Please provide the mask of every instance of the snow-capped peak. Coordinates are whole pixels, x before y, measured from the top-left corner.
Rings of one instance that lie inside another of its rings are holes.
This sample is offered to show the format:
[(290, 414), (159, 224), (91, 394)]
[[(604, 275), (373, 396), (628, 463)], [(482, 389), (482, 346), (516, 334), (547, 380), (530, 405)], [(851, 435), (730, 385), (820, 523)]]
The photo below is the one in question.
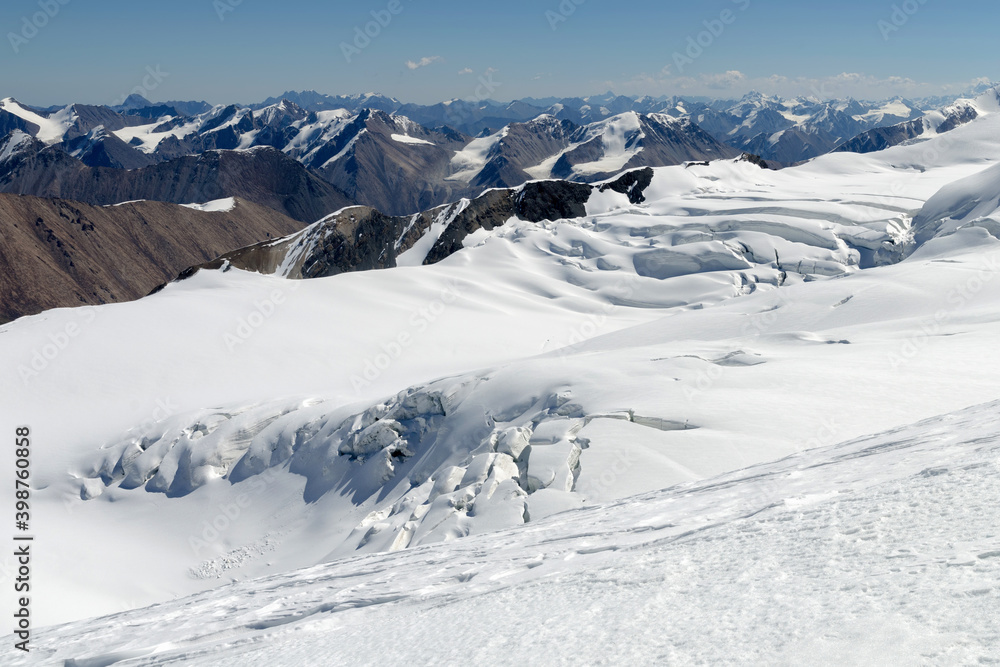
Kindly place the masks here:
[(23, 147), (27, 145), (32, 141), (32, 136), (20, 130), (15, 130), (9, 134), (4, 143), (0, 144), (0, 163), (4, 162), (14, 155)]

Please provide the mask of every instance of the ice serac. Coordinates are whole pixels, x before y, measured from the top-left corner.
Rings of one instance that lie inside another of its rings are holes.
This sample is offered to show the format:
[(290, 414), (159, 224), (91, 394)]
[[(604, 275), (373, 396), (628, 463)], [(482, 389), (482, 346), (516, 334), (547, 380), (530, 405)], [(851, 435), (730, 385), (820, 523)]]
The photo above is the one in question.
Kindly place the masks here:
[[(39, 631), (31, 656), (12, 656), (7, 664), (108, 664), (133, 658), (152, 664), (221, 665), (252, 664), (287, 665), (309, 662), (381, 663), (438, 662), (445, 650), (451, 662), (518, 665), (537, 661), (619, 663), (624, 651), (636, 663), (658, 663), (666, 655), (681, 663), (779, 662), (810, 663), (820, 654), (836, 663), (887, 657), (899, 662), (988, 663), (1000, 648), (992, 622), (1000, 560), (993, 535), (993, 500), (999, 491), (996, 401), (691, 484), (680, 485), (534, 522), (527, 527), (387, 553), (370, 553), (227, 585), (212, 591)], [(469, 477), (502, 498), (518, 470), (499, 456), (485, 459)], [(463, 502), (451, 488), (466, 481), (451, 470), (430, 485), (435, 498), (425, 516)], [(373, 512), (357, 529), (385, 548), (392, 519)], [(527, 642), (524, 633), (559, 623), (561, 641)], [(465, 507), (481, 516), (489, 512), (482, 490)], [(130, 633), (108, 633), (109, 624), (126, 624)], [(416, 538), (421, 529), (410, 525), (404, 535)], [(422, 619), (421, 623), (399, 623), (403, 616)], [(672, 619), (668, 624), (649, 623), (650, 617)], [(385, 642), (386, 627), (393, 627), (393, 641)], [(438, 534), (452, 528), (445, 520)]]
[[(603, 183), (591, 184), (555, 180), (533, 181), (518, 188), (490, 190), (478, 197), (409, 216), (389, 216), (369, 207), (350, 207), (326, 217), (294, 236), (233, 251), (184, 273), (182, 279), (198, 269), (238, 268), (295, 279), (325, 277), (345, 272), (440, 262), (461, 250), (481, 230), (489, 232), (515, 219), (533, 223), (579, 219), (608, 210), (641, 210), (647, 206), (647, 191), (656, 190), (656, 178), (666, 184), (678, 174), (646, 168), (627, 172)], [(631, 260), (641, 275), (664, 277), (770, 265), (783, 282), (789, 274), (829, 276), (899, 260), (908, 249), (905, 241), (908, 219), (888, 224), (882, 216), (834, 228), (816, 223), (799, 224), (775, 207), (773, 216), (746, 219), (718, 218), (710, 211), (689, 210), (687, 219), (667, 246), (638, 253)], [(745, 154), (735, 160), (687, 164), (685, 178), (700, 178), (699, 172), (734, 168), (746, 178), (769, 165), (757, 156)], [(747, 206), (745, 214), (772, 212), (766, 208)], [(755, 279), (747, 278), (746, 288), (752, 290)]]
[[(86, 475), (88, 493), (124, 489), (186, 497), (219, 477), (238, 484), (279, 466), (306, 478), (303, 498), (307, 503), (334, 502), (330, 495), (349, 496), (353, 526), (326, 539), (329, 555), (399, 549), (511, 526), (577, 507), (589, 500), (618, 497), (620, 484), (601, 477), (613, 454), (604, 444), (612, 431), (637, 443), (660, 441), (667, 434), (689, 434), (694, 441), (705, 424), (678, 405), (625, 404), (576, 390), (566, 365), (573, 348), (536, 359), (413, 385), (387, 400), (344, 406), (331, 399), (290, 400), (182, 414), (108, 445)], [(899, 261), (903, 246), (895, 244), (895, 213), (878, 201), (845, 205), (835, 215), (812, 199), (808, 177), (803, 195), (789, 199), (769, 199), (768, 181), (790, 178), (789, 173), (766, 170), (761, 160), (746, 156), (738, 159), (632, 171), (598, 186), (566, 181), (535, 181), (513, 190), (496, 190), (415, 216), (394, 218), (362, 206), (342, 210), (294, 235), (225, 255), (202, 269), (249, 270), (291, 279), (327, 278), (350, 271), (436, 264), (456, 258), (445, 270), (464, 264), (460, 251), (487, 250), (476, 238), (529, 246), (576, 288), (601, 294), (613, 305), (652, 309), (701, 305), (849, 276), (866, 267)], [(679, 375), (699, 368), (709, 378), (720, 369), (766, 366), (767, 357), (746, 347), (728, 346), (714, 353), (655, 357), (665, 372), (656, 383), (673, 383)], [(652, 458), (648, 464), (678, 480), (698, 475), (679, 460)], [(392, 361), (387, 350), (352, 380), (360, 388)], [(851, 341), (791, 331), (788, 338), (802, 345), (847, 344)], [(752, 197), (719, 197), (712, 190), (721, 180), (755, 190)], [(187, 272), (190, 280), (212, 280), (203, 273)], [(765, 313), (779, 307), (769, 303), (755, 306)]]
[(917, 245), (922, 245), (934, 238), (950, 235), (967, 228), (981, 228), (1000, 240), (1000, 165), (995, 165), (978, 173), (947, 185), (930, 198), (913, 221), (914, 238)]
[[(188, 627), (217, 623), (226, 650), (330, 637), (331, 652), (392, 643), (342, 641), (345, 631), (384, 637), (405, 598), (422, 604), (435, 581), (443, 598), (420, 609), (435, 614), (467, 592), (445, 631), (453, 635), (463, 619), (511, 608), (510, 621), (486, 629), (523, 639), (525, 615), (551, 599), (568, 619), (589, 608), (595, 588), (611, 585), (604, 604), (647, 604), (656, 585), (666, 616), (700, 627), (725, 610), (734, 621), (715, 633), (679, 632), (674, 648), (705, 639), (681, 657), (704, 661), (755, 604), (747, 643), (758, 646), (761, 616), (782, 608), (790, 585), (802, 600), (824, 596), (816, 627), (837, 610), (856, 623), (848, 634), (801, 633), (800, 613), (768, 637), (768, 647), (802, 636), (807, 645), (787, 662), (800, 662), (831, 642), (849, 652), (874, 624), (853, 617), (858, 581), (882, 573), (870, 601), (877, 619), (912, 610), (913, 655), (926, 657), (925, 626), (951, 637), (970, 618), (988, 618), (997, 559), (984, 537), (968, 548), (964, 516), (989, 536), (996, 456), (988, 437), (995, 429), (993, 404), (970, 416), (955, 412), (996, 398), (1000, 281), (988, 280), (1000, 242), (983, 227), (946, 228), (991, 217), (993, 172), (945, 197), (948, 188), (997, 164), (1000, 114), (989, 114), (924, 143), (866, 155), (840, 153), (778, 171), (733, 158), (629, 172), (605, 183), (543, 182), (525, 188), (497, 190), (386, 223), (370, 209), (347, 208), (301, 235), (287, 234), (256, 251), (267, 275), (222, 262), (145, 299), (109, 307), (53, 310), (0, 327), (0, 361), (16, 380), (0, 384), (0, 402), (25, 422), (44, 424), (45, 456), (33, 460), (33, 505), (50, 527), (35, 598), (41, 626), (201, 594), (185, 602)], [(120, 661), (119, 651), (76, 626), (55, 631), (45, 659)], [(962, 660), (992, 655), (995, 642), (985, 622), (962, 639)], [(396, 267), (288, 281), (285, 275), (333, 272), (362, 258), (378, 267), (399, 242)], [(255, 644), (232, 645), (232, 613), (217, 617), (225, 596), (227, 610), (244, 603)], [(723, 574), (729, 583), (709, 611), (678, 593), (686, 586), (711, 591)], [(745, 590), (747, 563), (772, 597), (732, 601), (732, 590)], [(912, 594), (929, 581), (941, 586), (926, 597), (946, 612), (931, 614)], [(637, 616), (640, 648), (664, 635)], [(129, 643), (120, 650), (175, 651), (163, 640)], [(607, 564), (582, 590), (579, 563)], [(640, 544), (675, 560), (630, 560)], [(53, 359), (40, 356), (73, 330), (77, 335)], [(142, 613), (157, 633), (165, 619), (161, 607)], [(907, 255), (926, 219), (935, 234)], [(894, 430), (946, 413), (958, 415), (909, 431)], [(554, 580), (552, 566), (565, 576), (564, 589), (541, 595)], [(105, 537), (106, 549), (79, 548), (95, 536)], [(385, 613), (376, 624), (356, 623), (364, 613)], [(853, 441), (849, 447), (779, 459)], [(888, 430), (876, 443), (855, 439)], [(425, 625), (399, 631), (425, 637)]]

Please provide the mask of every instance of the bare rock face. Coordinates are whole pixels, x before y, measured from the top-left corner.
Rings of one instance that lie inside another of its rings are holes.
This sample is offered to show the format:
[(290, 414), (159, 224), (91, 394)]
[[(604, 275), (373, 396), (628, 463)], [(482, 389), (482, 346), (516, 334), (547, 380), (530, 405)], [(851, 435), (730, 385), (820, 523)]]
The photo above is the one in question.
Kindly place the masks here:
[(772, 168), (770, 164), (758, 155), (750, 153), (743, 153), (738, 159), (738, 161), (747, 162), (754, 164), (765, 170)]
[(479, 229), (491, 230), (504, 224), (513, 216), (516, 206), (516, 192), (512, 190), (492, 190), (473, 200), (458, 214), (441, 235), (424, 260), (425, 264), (437, 263), (461, 249), (465, 238)]
[(40, 128), (36, 125), (25, 120), (5, 110), (0, 110), (0, 137), (15, 131), (21, 131), (33, 136), (37, 134)]
[(333, 275), (351, 270), (372, 270), (395, 265), (396, 249), (394, 243), (400, 232), (400, 220), (389, 217), (374, 209), (354, 208), (349, 215), (341, 217), (331, 234), (325, 236), (316, 247), (316, 252), (305, 257), (300, 270), (301, 278), (315, 278)]
[(899, 144), (924, 134), (927, 129), (922, 118), (888, 127), (871, 129), (845, 142), (836, 148), (832, 152), (844, 152), (867, 153), (879, 151)]
[(524, 170), (542, 162), (570, 146), (580, 127), (574, 123), (567, 120), (559, 120), (550, 116), (544, 116), (524, 123), (512, 123), (506, 126), (506, 134), (491, 150), (487, 157), (487, 163), (470, 184), (475, 188), (499, 187), (504, 188), (514, 187), (531, 180), (531, 176)]
[(867, 153), (883, 150), (929, 133), (945, 133), (973, 121), (981, 115), (974, 105), (958, 104), (943, 110), (944, 118), (933, 131), (931, 125), (926, 118), (920, 118), (891, 126), (876, 128), (860, 134), (836, 147), (832, 152), (844, 152)]
[(646, 199), (644, 193), (651, 183), (654, 175), (653, 168), (648, 168), (631, 171), (624, 174), (614, 182), (600, 186), (599, 191), (604, 192), (608, 190), (614, 191), (626, 195), (632, 204), (642, 204)]
[(634, 204), (644, 201), (643, 191), (651, 184), (654, 170), (647, 168), (625, 173), (615, 181), (598, 186), (564, 181), (534, 181), (519, 188), (489, 190), (480, 197), (439, 207), (411, 216), (388, 216), (370, 207), (349, 207), (329, 216), (298, 233), (276, 241), (263, 242), (227, 253), (210, 262), (192, 267), (178, 277), (183, 280), (201, 269), (227, 269), (231, 267), (295, 279), (326, 277), (346, 272), (396, 267), (397, 256), (413, 247), (436, 222), (447, 224), (423, 260), (423, 264), (434, 264), (459, 251), (467, 237), (480, 229), (493, 230), (515, 217), (532, 222), (551, 221), (586, 216), (586, 204), (594, 190), (611, 190), (627, 195)]
[(353, 203), (345, 194), (310, 171), (300, 163), (277, 150), (267, 147), (246, 151), (209, 151), (197, 156), (189, 155), (153, 165), (127, 170), (113, 167), (127, 158), (127, 145), (111, 136), (103, 138), (94, 158), (95, 167), (88, 166), (57, 146), (46, 147), (32, 139), (34, 150), (21, 150), (16, 157), (5, 162), (0, 170), (0, 192), (72, 199), (96, 205), (110, 205), (125, 201), (150, 200), (179, 204), (200, 203), (227, 197), (235, 197), (271, 208), (291, 218), (308, 223), (314, 222), (328, 213)]
[[(563, 181), (535, 181), (515, 189), (489, 190), (480, 197), (434, 208), (412, 216), (389, 216), (372, 207), (355, 206), (342, 209), (303, 229), (302, 224), (269, 208), (240, 199), (230, 212), (204, 212), (163, 202), (141, 201), (104, 207), (64, 200), (0, 194), (0, 227), (4, 241), (0, 251), (1, 322), (53, 308), (131, 300), (159, 290), (169, 279), (189, 277), (199, 270), (236, 268), (295, 279), (319, 278), (342, 273), (396, 267), (399, 255), (412, 248), (436, 222), (446, 226), (422, 260), (424, 264), (438, 263), (461, 249), (466, 238), (480, 229), (492, 230), (515, 218), (535, 222), (585, 216), (587, 200), (595, 190), (612, 190), (625, 195), (634, 203), (641, 203), (654, 174), (650, 168), (627, 172), (614, 181), (599, 186)], [(34, 156), (58, 157), (61, 151), (28, 151)]]
[(0, 323), (53, 308), (103, 304), (139, 298), (186, 267), (205, 261), (231, 249), (264, 239), (281, 237), (302, 228), (302, 224), (270, 209), (240, 200), (230, 212), (205, 212), (162, 202), (137, 202), (108, 207), (97, 207), (72, 201), (0, 193)]
[[(116, 108), (76, 105), (43, 113), (60, 121), (63, 132), (58, 138), (46, 136), (33, 157), (25, 155), (15, 163), (0, 164), (0, 191), (72, 199), (102, 205), (139, 198), (190, 204), (233, 195), (268, 206), (304, 222), (313, 222), (328, 212), (352, 204), (367, 205), (389, 215), (407, 215), (464, 198), (474, 198), (487, 189), (516, 187), (536, 179), (555, 178), (588, 183), (600, 182), (625, 169), (674, 165), (690, 160), (734, 157), (739, 153), (688, 120), (657, 113), (640, 114), (630, 110), (632, 102), (626, 98), (607, 101), (606, 113), (618, 114), (584, 126), (524, 104), (510, 105), (494, 127), (503, 128), (479, 138), (491, 141), (472, 147), (473, 138), (451, 125), (462, 105), (442, 105), (443, 122), (426, 126), (406, 116), (373, 108), (357, 108), (357, 100), (346, 108), (317, 112), (284, 99), (265, 107), (219, 106), (185, 117), (182, 104), (152, 106), (139, 97)], [(22, 108), (14, 99), (0, 103), (0, 145), (14, 131), (37, 138), (40, 129), (10, 111)], [(426, 121), (419, 108), (408, 107)]]
[[(328, 148), (321, 149), (309, 163), (321, 176), (341, 190), (355, 202), (373, 207), (392, 215), (402, 215), (426, 209), (468, 194), (467, 183), (449, 180), (451, 157), (469, 142), (471, 138), (445, 128), (429, 130), (401, 117), (395, 117), (380, 111), (365, 110)], [(326, 164), (334, 156), (340, 157)]]
[(153, 157), (141, 152), (130, 146), (116, 136), (98, 128), (90, 133), (64, 142), (65, 148), (87, 166), (96, 167), (105, 167), (117, 169), (136, 169), (152, 165), (158, 162)]

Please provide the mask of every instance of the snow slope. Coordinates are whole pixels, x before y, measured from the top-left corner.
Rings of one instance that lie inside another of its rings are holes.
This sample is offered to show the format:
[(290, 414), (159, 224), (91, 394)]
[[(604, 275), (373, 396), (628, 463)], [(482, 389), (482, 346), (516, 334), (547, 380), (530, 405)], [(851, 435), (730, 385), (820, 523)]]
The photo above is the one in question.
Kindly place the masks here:
[(392, 140), (401, 143), (417, 145), (430, 145), (435, 145), (431, 142), (417, 138), (402, 134), (390, 134)]
[(72, 105), (44, 116), (22, 105), (11, 97), (0, 100), (0, 109), (19, 117), (24, 120), (35, 125), (39, 128), (37, 139), (47, 144), (54, 144), (62, 140), (68, 130), (76, 120)]
[(235, 198), (229, 197), (200, 204), (196, 203), (188, 204), (184, 204), (185, 207), (207, 212), (231, 212), (236, 205)]
[(997, 113), (1000, 109), (1000, 91), (992, 89), (973, 99), (960, 99), (942, 109), (930, 111), (919, 120), (923, 125), (923, 131), (918, 140), (923, 140), (928, 137), (944, 134), (952, 130), (956, 125), (964, 123), (975, 118)]
[(155, 152), (162, 141), (168, 138), (182, 139), (198, 131), (204, 123), (204, 117), (213, 112), (205, 112), (207, 114), (182, 122), (170, 116), (164, 116), (149, 124), (125, 127), (113, 132), (113, 134), (123, 141), (148, 154)]
[[(643, 150), (640, 142), (643, 137), (640, 115), (632, 111), (611, 118), (588, 125), (582, 136), (567, 148), (537, 165), (525, 169), (526, 173), (536, 178), (550, 178), (554, 167), (564, 155), (584, 145), (599, 141), (602, 147), (602, 156), (594, 161), (573, 165), (573, 178), (596, 174), (612, 172), (623, 169), (630, 160)], [(662, 116), (657, 118), (673, 122), (672, 118)]]
[(0, 163), (5, 162), (14, 155), (25, 145), (30, 144), (32, 137), (28, 134), (19, 130), (15, 130), (9, 136), (0, 151)]
[(455, 172), (448, 179), (468, 182), (481, 172), (487, 163), (489, 154), (499, 142), (509, 135), (509, 127), (504, 127), (503, 129), (489, 136), (474, 139), (460, 151), (455, 153), (450, 162), (452, 168)]
[(977, 226), (987, 228), (995, 236), (1000, 236), (1000, 219), (997, 214), (1000, 204), (1000, 165), (996, 165), (978, 173), (950, 184), (930, 198), (914, 221), (915, 234), (918, 241), (925, 241), (945, 233), (953, 233), (959, 229), (969, 226)]
[[(583, 218), (533, 224), (518, 220), (473, 238), (465, 249), (441, 263), (297, 282), (238, 271), (204, 271), (137, 303), (52, 311), (0, 327), (0, 368), (14, 381), (0, 385), (4, 429), (31, 424), (40, 456), (33, 460), (35, 527), (44, 544), (36, 556), (35, 621), (48, 624), (113, 613), (326, 562), (361, 568), (377, 579), (375, 560), (339, 560), (375, 551), (403, 549), (403, 569), (437, 548), (445, 563), (474, 539), (511, 541), (592, 522), (596, 505), (642, 503), (627, 499), (900, 426), (996, 399), (1000, 294), (996, 275), (1000, 243), (984, 226), (945, 230), (917, 246), (911, 223), (937, 191), (992, 168), (1000, 152), (999, 116), (993, 114), (925, 143), (867, 155), (835, 154), (780, 173), (733, 161), (658, 169), (641, 205), (610, 191), (593, 196)], [(545, 613), (540, 585), (515, 569), (507, 581), (524, 582), (532, 613)], [(81, 635), (69, 658), (112, 651)], [(499, 575), (508, 570), (493, 546), (477, 558)], [(246, 603), (222, 590), (199, 599), (239, 609)], [(666, 599), (661, 612), (699, 619)], [(712, 550), (705, 548), (675, 561), (704, 562)], [(842, 636), (871, 640), (860, 621)], [(689, 520), (712, 524), (712, 512), (692, 509)], [(361, 650), (365, 630), (357, 628), (346, 650)], [(714, 655), (708, 643), (677, 656)], [(989, 645), (974, 637), (964, 644), (970, 652)], [(485, 614), (474, 598), (458, 609)], [(12, 557), (0, 561), (8, 578)]]
[(1000, 491), (1000, 403), (993, 402), (833, 447), (822, 448), (699, 483), (683, 485), (551, 518), (522, 528), (396, 553), (363, 556), (229, 586), (149, 608), (43, 630), (33, 660), (15, 658), (6, 664), (126, 665), (477, 664), (721, 664), (989, 664), (1000, 649), (995, 623), (1000, 596), (1000, 553), (997, 549), (994, 500)]

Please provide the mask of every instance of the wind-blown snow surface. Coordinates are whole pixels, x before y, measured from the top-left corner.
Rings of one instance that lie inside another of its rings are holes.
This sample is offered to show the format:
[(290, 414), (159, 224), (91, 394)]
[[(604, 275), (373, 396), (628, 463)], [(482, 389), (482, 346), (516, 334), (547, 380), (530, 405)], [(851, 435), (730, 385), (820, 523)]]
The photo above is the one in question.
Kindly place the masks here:
[[(954, 531), (927, 547), (901, 523), (894, 537), (923, 564), (965, 541), (977, 569), (953, 569), (958, 585), (907, 579), (915, 564), (874, 551), (868, 560), (830, 565), (820, 552), (789, 569), (785, 594), (774, 575), (806, 548), (793, 531), (803, 511), (782, 510), (763, 534), (786, 550), (768, 562), (769, 545), (743, 579), (732, 562), (721, 582), (678, 574), (743, 554), (742, 522), (729, 523), (728, 551), (714, 552), (710, 534), (689, 548), (680, 540), (662, 567), (653, 552), (636, 551), (635, 575), (585, 601), (613, 571), (596, 567), (574, 584), (572, 570), (529, 568), (548, 537), (590, 528), (604, 510), (587, 509), (649, 492), (666, 507), (678, 493), (658, 491), (998, 399), (1000, 312), (1000, 244), (987, 226), (959, 223), (915, 247), (911, 221), (941, 188), (988, 171), (1000, 153), (999, 116), (988, 116), (925, 143), (868, 155), (836, 154), (778, 173), (735, 161), (659, 169), (641, 206), (609, 191), (593, 197), (582, 219), (535, 224), (519, 221), (467, 238), (465, 249), (442, 263), (298, 282), (241, 272), (202, 272), (137, 303), (50, 312), (0, 327), (0, 364), (10, 381), (1, 387), (5, 430), (26, 422), (34, 431), (34, 619), (50, 624), (119, 611), (332, 560), (333, 567), (217, 591), (170, 617), (199, 628), (254, 607), (241, 592), (334, 574), (369, 585), (393, 577), (385, 595), (354, 591), (346, 599), (317, 582), (286, 617), (280, 600), (255, 616), (267, 627), (278, 617), (296, 621), (256, 642), (253, 627), (218, 651), (291, 650), (287, 630), (321, 631), (309, 645), (430, 656), (432, 635), (393, 647), (364, 634), (414, 618), (390, 603), (336, 618), (295, 619), (295, 614), (385, 601), (429, 583), (474, 575), (445, 569), (459, 551), (505, 586), (482, 599), (444, 592), (426, 611), (466, 639), (439, 649), (447, 657), (511, 634), (538, 633), (531, 643), (556, 660), (573, 661), (617, 623), (636, 632), (657, 617), (692, 629), (685, 640), (637, 658), (710, 659), (727, 646), (713, 641), (705, 619), (751, 584), (784, 604), (730, 608), (722, 627), (767, 626), (756, 650), (788, 659), (865, 642), (944, 659), (991, 653), (978, 605), (996, 602), (996, 589), (973, 580), (995, 563), (983, 533), (947, 514), (969, 498), (986, 505), (994, 487), (955, 485), (923, 512), (941, 512), (937, 529)], [(607, 510), (608, 545), (655, 516), (679, 525), (716, 524), (712, 508), (690, 506), (675, 515), (648, 508), (644, 498)], [(118, 635), (125, 616), (60, 630), (68, 657), (90, 657), (113, 650), (86, 626)], [(923, 484), (891, 456), (851, 473), (863, 484)], [(923, 597), (865, 595), (863, 573), (933, 594), (944, 614), (932, 622)], [(457, 620), (524, 599), (523, 623), (458, 624)], [(836, 628), (781, 644), (790, 605), (817, 630), (828, 613)], [(871, 620), (895, 600), (891, 638), (875, 636)], [(878, 534), (881, 490), (867, 500), (874, 528), (855, 516), (850, 526)], [(755, 485), (733, 485), (733, 506), (753, 508)], [(180, 625), (174, 633), (134, 637), (142, 649), (181, 638)], [(648, 598), (650, 572), (671, 573), (662, 596)], [(344, 561), (347, 556), (396, 549), (403, 555)], [(819, 497), (811, 535), (834, 502)], [(941, 633), (928, 645), (910, 634), (925, 626)], [(968, 450), (955, 451), (955, 469), (978, 461)], [(820, 475), (814, 493), (832, 493), (837, 483)], [(807, 574), (827, 566), (840, 569), (818, 583)], [(347, 653), (344, 661), (376, 661), (381, 654)], [(163, 607), (133, 617), (167, 618)], [(951, 621), (965, 610), (971, 620), (961, 628)]]
[(392, 554), (369, 555), (237, 584), (149, 608), (42, 631), (35, 660), (68, 665), (185, 665), (584, 664), (992, 664), (1000, 648), (996, 627), (1000, 576), (995, 501), (1000, 489), (1000, 402), (994, 402), (834, 447), (821, 448), (704, 482), (684, 485), (554, 517), (521, 528)]

